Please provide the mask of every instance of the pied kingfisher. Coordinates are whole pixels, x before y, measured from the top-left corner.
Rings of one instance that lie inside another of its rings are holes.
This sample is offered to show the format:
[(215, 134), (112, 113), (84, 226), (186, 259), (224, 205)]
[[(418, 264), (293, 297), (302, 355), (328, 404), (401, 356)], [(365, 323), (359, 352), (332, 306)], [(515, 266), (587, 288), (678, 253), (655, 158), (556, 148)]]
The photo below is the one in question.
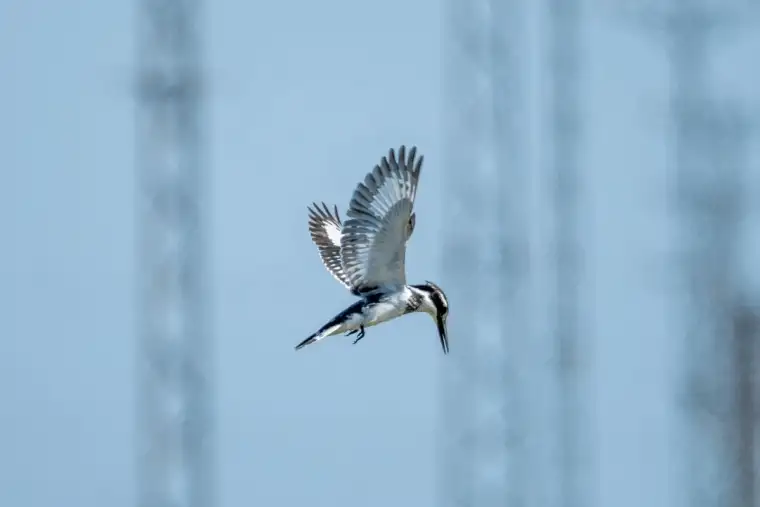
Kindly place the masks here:
[(330, 336), (344, 333), (348, 336), (358, 333), (354, 345), (365, 336), (365, 328), (414, 312), (424, 312), (431, 316), (437, 324), (440, 342), (445, 355), (449, 350), (447, 332), (448, 301), (442, 290), (432, 282), (419, 285), (406, 284), (405, 263), (406, 244), (415, 228), (414, 202), (423, 160), (421, 155), (415, 162), (416, 146), (407, 151), (402, 144), (396, 157), (393, 148), (355, 189), (346, 214), (348, 219), (342, 224), (336, 205), (332, 213), (324, 203), (309, 208), (309, 231), (327, 270), (359, 300), (334, 317), (313, 334), (298, 344), (296, 350)]

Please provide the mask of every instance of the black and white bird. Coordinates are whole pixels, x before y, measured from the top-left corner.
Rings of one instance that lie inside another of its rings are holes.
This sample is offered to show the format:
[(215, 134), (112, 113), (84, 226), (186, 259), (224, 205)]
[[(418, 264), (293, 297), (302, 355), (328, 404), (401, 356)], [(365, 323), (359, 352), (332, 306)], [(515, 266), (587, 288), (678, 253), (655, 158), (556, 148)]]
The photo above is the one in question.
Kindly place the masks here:
[(415, 228), (416, 217), (413, 208), (423, 160), (422, 156), (416, 159), (416, 146), (407, 151), (403, 144), (396, 155), (393, 148), (355, 189), (346, 214), (348, 218), (342, 223), (335, 205), (333, 212), (323, 203), (309, 208), (309, 231), (327, 270), (359, 300), (334, 317), (313, 334), (298, 344), (296, 350), (329, 336), (341, 334), (352, 335), (358, 333), (354, 345), (365, 336), (365, 329), (413, 312), (425, 312), (436, 321), (440, 342), (445, 354), (449, 351), (447, 332), (448, 302), (441, 288), (431, 282), (418, 285), (407, 285), (405, 269), (406, 245)]

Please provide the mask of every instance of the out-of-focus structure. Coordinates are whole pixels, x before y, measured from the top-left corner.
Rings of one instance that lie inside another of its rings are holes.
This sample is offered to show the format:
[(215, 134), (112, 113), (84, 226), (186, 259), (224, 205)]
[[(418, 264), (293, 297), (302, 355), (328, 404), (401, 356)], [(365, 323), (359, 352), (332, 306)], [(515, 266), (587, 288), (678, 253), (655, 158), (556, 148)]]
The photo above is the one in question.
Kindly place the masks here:
[(757, 442), (758, 422), (760, 415), (760, 393), (757, 370), (760, 365), (760, 313), (757, 303), (750, 306), (739, 300), (733, 312), (733, 337), (734, 399), (732, 417), (734, 425), (731, 443), (737, 469), (734, 485), (734, 497), (735, 505), (757, 506), (760, 499), (757, 494), (760, 471), (757, 458), (758, 448)]
[(587, 507), (591, 499), (586, 490), (588, 455), (588, 441), (582, 438), (582, 429), (586, 427), (583, 385), (587, 349), (581, 338), (581, 310), (582, 295), (580, 290), (582, 255), (579, 221), (580, 159), (582, 136), (582, 101), (581, 92), (582, 58), (580, 46), (582, 13), (580, 0), (549, 0), (547, 8), (548, 24), (548, 60), (550, 75), (550, 83), (548, 128), (550, 132), (551, 152), (548, 175), (554, 204), (554, 295), (555, 311), (551, 312), (553, 323), (552, 331), (556, 361), (558, 400), (555, 422), (557, 433), (558, 494), (557, 505), (563, 507)]
[(674, 263), (681, 275), (679, 284), (683, 330), (682, 351), (685, 363), (681, 401), (685, 439), (683, 443), (685, 504), (691, 507), (740, 507), (757, 505), (754, 437), (758, 405), (756, 383), (748, 373), (757, 350), (756, 316), (743, 299), (750, 292), (739, 269), (741, 242), (740, 223), (747, 209), (744, 184), (748, 166), (749, 124), (740, 104), (716, 94), (711, 83), (712, 53), (715, 43), (728, 41), (739, 19), (741, 7), (737, 2), (708, 2), (704, 0), (682, 0), (650, 5), (656, 9), (646, 12), (646, 18), (665, 35), (671, 71), (670, 104), (673, 127), (674, 202), (679, 224), (678, 255)]
[(445, 159), (447, 166), (445, 220), (448, 232), (443, 259), (446, 289), (457, 294), (457, 316), (450, 319), (451, 335), (459, 336), (457, 350), (452, 350), (443, 381), (443, 420), (446, 425), (443, 435), (440, 506), (525, 507), (527, 490), (522, 395), (518, 370), (528, 330), (528, 175), (522, 158), (524, 153), (523, 78), (519, 68), (524, 20), (522, 0), (451, 0), (446, 2), (445, 71), (444, 79), (446, 111)]
[(190, 0), (138, 0), (138, 101), (136, 157), (138, 176), (139, 297), (138, 414), (137, 500), (140, 507), (211, 507), (213, 499), (211, 400), (212, 392), (211, 373), (212, 357), (206, 279), (206, 182), (204, 178), (202, 101), (203, 91), (200, 26), (201, 15), (199, 2)]
[(737, 273), (740, 217), (742, 211), (742, 180), (746, 165), (746, 126), (738, 109), (713, 95), (705, 73), (709, 66), (707, 49), (709, 33), (720, 18), (696, 4), (680, 3), (668, 17), (671, 44), (672, 86), (671, 104), (675, 126), (676, 201), (681, 221), (681, 252), (676, 264), (685, 270), (684, 352), (686, 360), (684, 391), (685, 422), (687, 430), (686, 475), (688, 505), (710, 507), (756, 505), (755, 500), (745, 503), (739, 497), (735, 481), (739, 476), (736, 448), (731, 444), (736, 415), (734, 390), (737, 381), (732, 349), (734, 343), (733, 320), (738, 296), (743, 290), (741, 276)]

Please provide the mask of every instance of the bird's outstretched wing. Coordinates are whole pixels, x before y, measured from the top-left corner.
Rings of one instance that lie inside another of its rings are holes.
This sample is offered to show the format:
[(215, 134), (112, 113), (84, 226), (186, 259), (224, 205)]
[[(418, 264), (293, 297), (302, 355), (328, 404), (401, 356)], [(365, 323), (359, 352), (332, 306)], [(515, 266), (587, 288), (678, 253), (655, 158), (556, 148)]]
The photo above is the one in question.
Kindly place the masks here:
[(341, 258), (341, 248), (342, 226), (337, 207), (334, 208), (333, 214), (323, 201), (320, 206), (315, 203), (309, 209), (309, 230), (312, 240), (318, 248), (319, 254), (323, 263), (332, 276), (348, 289), (352, 289), (350, 282), (343, 269)]
[(413, 207), (423, 159), (422, 155), (415, 161), (416, 147), (412, 147), (407, 153), (405, 146), (400, 146), (397, 159), (393, 148), (355, 189), (342, 229), (341, 244), (342, 267), (355, 294), (365, 293), (384, 286), (398, 286), (406, 283), (405, 268), (405, 257), (406, 243), (414, 227)]

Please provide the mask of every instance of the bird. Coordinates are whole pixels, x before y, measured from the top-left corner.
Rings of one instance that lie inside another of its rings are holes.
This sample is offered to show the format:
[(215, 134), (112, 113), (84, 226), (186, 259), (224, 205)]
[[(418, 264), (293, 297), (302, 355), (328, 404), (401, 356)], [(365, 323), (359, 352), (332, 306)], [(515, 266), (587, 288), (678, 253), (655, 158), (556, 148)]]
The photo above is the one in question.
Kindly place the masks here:
[(319, 205), (315, 202), (307, 208), (309, 213), (308, 227), (312, 241), (317, 247), (321, 260), (328, 272), (358, 300), (328, 321), (315, 332), (295, 346), (295, 351), (337, 334), (357, 335), (352, 344), (356, 344), (365, 337), (365, 329), (411, 313), (420, 312), (428, 314), (436, 323), (440, 344), (445, 355), (449, 353), (447, 322), (449, 307), (447, 296), (438, 285), (430, 281), (420, 284), (408, 284), (406, 278), (405, 257), (407, 244), (415, 229), (416, 215), (413, 209), (424, 156), (417, 157), (417, 148), (400, 145), (398, 153), (392, 148), (355, 188), (346, 211), (347, 220), (342, 221), (335, 205), (332, 210), (323, 202)]

